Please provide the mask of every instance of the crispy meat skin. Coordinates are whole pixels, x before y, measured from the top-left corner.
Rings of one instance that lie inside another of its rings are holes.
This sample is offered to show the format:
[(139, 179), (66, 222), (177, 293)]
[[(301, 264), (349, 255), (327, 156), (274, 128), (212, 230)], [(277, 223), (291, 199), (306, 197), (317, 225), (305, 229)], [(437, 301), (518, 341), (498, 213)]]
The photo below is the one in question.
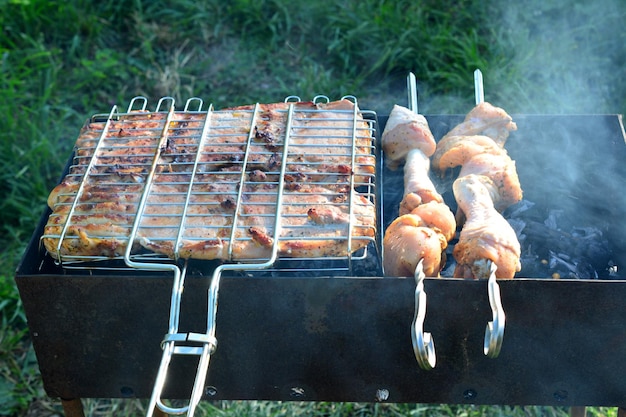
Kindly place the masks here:
[[(269, 257), (274, 239), (277, 187), (285, 135), (286, 110), (289, 103), (259, 104), (257, 117), (253, 119), (253, 105), (206, 113), (174, 113), (170, 127), (164, 130), (165, 113), (139, 113), (111, 121), (108, 133), (95, 151), (105, 123), (87, 121), (76, 142), (74, 163), (65, 179), (49, 194), (48, 203), (52, 210), (42, 240), (50, 255), (119, 257), (127, 249), (129, 232), (135, 219), (139, 200), (144, 191), (148, 195), (144, 213), (139, 224), (132, 251), (140, 247), (173, 258), (222, 259), (244, 260)], [(373, 140), (369, 127), (357, 110), (357, 122), (353, 123), (354, 104), (346, 100), (324, 104), (296, 103), (288, 154), (278, 249), (280, 255), (298, 257), (343, 256), (369, 244), (375, 233), (375, 209), (370, 199), (350, 187), (351, 176), (355, 185), (370, 183), (375, 171), (375, 159), (372, 152)], [(82, 181), (83, 187), (64, 238), (59, 239)], [(149, 190), (145, 189), (154, 155), (159, 155), (154, 178)], [(83, 180), (86, 169), (95, 152), (96, 156), (89, 176)], [(248, 164), (241, 188), (242, 170), (245, 157)], [(199, 145), (206, 119), (211, 122)], [(352, 233), (351, 246), (347, 246), (350, 220)], [(356, 144), (352, 144), (352, 131), (356, 131)]]

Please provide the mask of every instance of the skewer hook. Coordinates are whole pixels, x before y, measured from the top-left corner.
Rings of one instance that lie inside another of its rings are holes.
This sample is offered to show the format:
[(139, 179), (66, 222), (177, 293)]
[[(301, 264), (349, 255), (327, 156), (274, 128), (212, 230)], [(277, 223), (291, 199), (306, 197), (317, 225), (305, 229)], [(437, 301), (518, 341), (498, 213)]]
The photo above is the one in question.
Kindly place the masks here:
[(421, 259), (417, 265), (414, 276), (416, 281), (415, 298), (415, 312), (413, 322), (411, 328), (411, 334), (414, 353), (420, 367), (425, 370), (430, 370), (436, 366), (436, 358), (434, 342), (430, 333), (424, 332), (423, 327), (426, 311), (426, 306), (427, 298), (424, 289), (424, 284), (425, 274), (423, 270), (423, 259)]
[(497, 269), (495, 263), (491, 262), (490, 268), (491, 272), (488, 282), (488, 292), (490, 305), (492, 310), (493, 320), (489, 322), (486, 327), (484, 342), (484, 354), (491, 358), (495, 358), (499, 355), (502, 345), (505, 326), (505, 314), (502, 305), (500, 292), (500, 288), (497, 282), (495, 273)]

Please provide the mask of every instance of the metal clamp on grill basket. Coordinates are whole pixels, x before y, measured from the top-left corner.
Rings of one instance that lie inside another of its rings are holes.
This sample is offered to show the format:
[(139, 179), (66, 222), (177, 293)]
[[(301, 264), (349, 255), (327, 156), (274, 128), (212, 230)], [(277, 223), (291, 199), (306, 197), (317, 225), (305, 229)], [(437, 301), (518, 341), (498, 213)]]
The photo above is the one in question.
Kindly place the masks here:
[[(321, 95), (309, 103), (290, 96), (282, 103), (249, 105), (216, 111), (212, 106), (202, 111), (203, 102), (196, 98), (188, 100), (183, 111), (176, 111), (174, 98), (161, 98), (154, 112), (147, 110), (147, 100), (141, 96), (132, 100), (125, 114), (114, 107), (108, 115), (94, 116), (84, 127), (77, 141), (74, 159), (62, 183), (50, 195), (49, 204), (52, 211), (41, 239), (49, 254), (65, 269), (118, 269), (157, 271), (174, 275), (168, 329), (162, 343), (163, 353), (149, 407), (150, 416), (156, 407), (167, 413), (192, 415), (203, 394), (210, 358), (217, 346), (215, 325), (220, 278), (224, 272), (248, 274), (282, 264), (272, 272), (299, 270), (327, 274), (354, 274), (354, 261), (358, 260), (375, 264), (379, 246), (375, 236), (381, 214), (377, 212), (375, 114), (359, 110), (356, 98), (349, 96), (333, 102)], [(205, 333), (179, 331), (181, 299), (189, 263), (197, 260), (219, 262), (213, 269), (207, 300), (208, 310)], [(161, 398), (173, 355), (199, 355), (197, 372), (188, 406), (170, 408)]]

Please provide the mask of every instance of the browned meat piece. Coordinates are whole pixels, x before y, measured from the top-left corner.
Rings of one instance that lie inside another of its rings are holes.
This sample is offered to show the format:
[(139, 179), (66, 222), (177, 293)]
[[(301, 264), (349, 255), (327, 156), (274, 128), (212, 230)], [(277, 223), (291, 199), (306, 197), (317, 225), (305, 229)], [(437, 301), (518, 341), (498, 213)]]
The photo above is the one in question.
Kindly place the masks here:
[[(336, 192), (326, 187), (304, 185), (299, 191), (285, 191), (283, 198), (281, 229), (278, 238), (278, 251), (281, 256), (297, 257), (344, 256), (371, 243), (375, 233), (373, 204), (353, 191), (352, 248), (348, 251), (347, 241), (350, 217), (348, 203), (343, 192)], [(245, 193), (238, 213), (224, 211), (221, 203), (212, 202), (216, 214), (205, 211), (211, 205), (208, 200), (219, 200), (219, 196), (193, 193), (178, 249), (180, 258), (187, 253), (198, 259), (229, 259), (240, 260), (268, 258), (275, 235), (274, 226), (277, 190), (276, 185), (266, 185), (260, 189)], [(158, 211), (164, 208), (171, 212), (175, 206), (181, 211), (184, 205), (184, 195), (172, 198), (173, 193), (166, 191), (153, 198), (147, 214), (143, 216), (141, 226), (138, 232), (141, 244), (153, 251), (175, 257), (175, 243), (178, 235), (180, 216), (164, 216)], [(194, 201), (204, 195), (207, 201)], [(234, 237), (230, 238), (234, 226)]]
[[(281, 256), (304, 257), (345, 256), (369, 244), (374, 239), (376, 218), (372, 195), (356, 192), (357, 184), (372, 184), (375, 171), (372, 129), (352, 102), (343, 100), (324, 104), (296, 103), (288, 149), (280, 231), (274, 231), (279, 178), (285, 141), (288, 104), (282, 103), (242, 107), (205, 113), (173, 113), (166, 127), (166, 113), (131, 113), (110, 121), (108, 131), (101, 122), (87, 122), (76, 143), (74, 163), (65, 178), (50, 194), (48, 203), (52, 210), (42, 238), (44, 245), (52, 257), (118, 257), (125, 253), (142, 194), (146, 195), (145, 208), (132, 243), (134, 253), (139, 247), (174, 258), (241, 260), (267, 258), (275, 240)], [(156, 158), (152, 182), (146, 187)]]
[[(292, 131), (289, 136), (289, 153), (294, 156), (289, 160), (288, 170), (299, 172), (304, 171), (324, 173), (338, 173), (340, 180), (347, 181), (351, 174), (355, 174), (355, 184), (368, 184), (375, 171), (375, 160), (373, 152), (372, 133), (367, 123), (360, 114), (359, 109), (350, 101), (345, 99), (326, 103), (300, 102), (294, 104), (294, 116), (292, 120)], [(263, 145), (265, 152), (259, 151), (254, 157), (261, 167), (280, 168), (280, 160), (266, 149), (272, 150), (282, 145), (285, 137), (285, 127), (290, 103), (260, 104), (258, 117), (254, 127), (254, 142)], [(234, 107), (227, 111), (254, 111), (254, 105)], [(351, 167), (353, 155), (355, 172), (338, 169), (328, 171), (333, 167)], [(356, 121), (354, 120), (355, 110), (357, 115)], [(352, 142), (353, 132), (355, 137), (354, 143)], [(326, 182), (328, 177), (320, 180)]]

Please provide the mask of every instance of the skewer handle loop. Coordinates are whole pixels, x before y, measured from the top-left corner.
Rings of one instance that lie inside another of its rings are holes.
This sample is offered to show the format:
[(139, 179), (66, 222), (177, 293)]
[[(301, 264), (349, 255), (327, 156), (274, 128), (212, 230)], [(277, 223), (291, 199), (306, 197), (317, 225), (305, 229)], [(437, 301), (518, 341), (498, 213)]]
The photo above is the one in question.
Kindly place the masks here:
[(484, 342), (484, 354), (488, 357), (495, 358), (499, 355), (502, 345), (505, 326), (505, 314), (502, 305), (500, 292), (500, 288), (497, 282), (495, 273), (497, 268), (493, 261), (491, 264), (491, 273), (488, 282), (488, 293), (490, 305), (492, 310), (493, 320), (489, 322), (486, 327)]
[(415, 298), (415, 312), (413, 322), (411, 328), (411, 334), (414, 353), (420, 367), (425, 370), (430, 370), (434, 368), (436, 364), (436, 357), (434, 343), (431, 333), (424, 332), (423, 327), (425, 318), (427, 297), (424, 288), (424, 283), (425, 275), (423, 271), (423, 259), (421, 259), (416, 267), (415, 276), (416, 283)]

